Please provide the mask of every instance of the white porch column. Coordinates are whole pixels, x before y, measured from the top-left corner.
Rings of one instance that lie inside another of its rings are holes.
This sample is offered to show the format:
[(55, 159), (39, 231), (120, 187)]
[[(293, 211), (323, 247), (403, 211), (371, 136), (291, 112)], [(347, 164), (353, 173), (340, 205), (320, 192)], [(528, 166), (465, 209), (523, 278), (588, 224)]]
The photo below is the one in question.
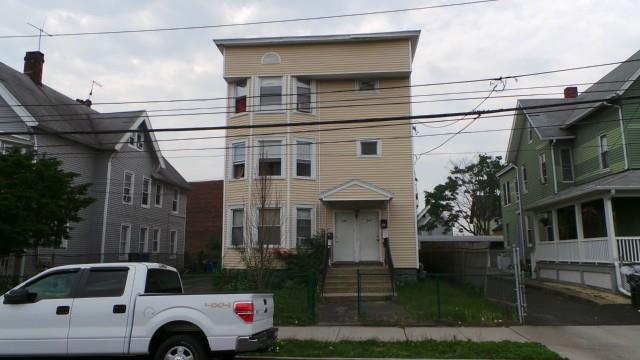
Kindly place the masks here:
[(577, 233), (579, 250), (579, 258), (581, 262), (585, 262), (584, 236), (583, 227), (583, 222), (581, 210), (581, 203), (575, 204), (575, 209)]
[(615, 230), (615, 224), (613, 215), (612, 200), (610, 196), (604, 197), (604, 204), (605, 216), (607, 232), (612, 260), (615, 264), (619, 261), (619, 257), (616, 237)]
[(554, 242), (555, 255), (556, 261), (560, 261), (559, 252), (559, 233), (558, 224), (557, 209), (553, 209), (552, 212), (552, 228), (553, 232)]

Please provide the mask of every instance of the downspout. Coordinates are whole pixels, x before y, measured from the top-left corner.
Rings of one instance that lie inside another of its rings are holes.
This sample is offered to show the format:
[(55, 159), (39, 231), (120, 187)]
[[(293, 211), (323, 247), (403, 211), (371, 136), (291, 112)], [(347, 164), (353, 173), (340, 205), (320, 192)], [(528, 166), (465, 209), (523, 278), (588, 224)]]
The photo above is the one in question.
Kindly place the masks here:
[(551, 152), (552, 170), (553, 178), (554, 190), (554, 194), (558, 194), (557, 178), (556, 171), (555, 152), (554, 146), (556, 142), (555, 138), (551, 144)]
[(107, 168), (107, 176), (105, 192), (105, 198), (104, 202), (103, 215), (102, 234), (101, 241), (100, 262), (102, 263), (104, 262), (105, 252), (106, 230), (107, 224), (107, 217), (110, 191), (111, 171), (112, 160), (117, 151), (114, 151), (109, 157)]
[(613, 106), (617, 108), (618, 112), (620, 127), (622, 142), (623, 150), (625, 165), (625, 170), (629, 170), (628, 151), (626, 141), (626, 137), (624, 128), (623, 111), (622, 106), (620, 105), (614, 104)]
[(520, 176), (519, 167), (515, 165), (516, 177), (516, 181), (518, 185), (518, 206), (519, 214), (518, 221), (519, 219), (520, 237), (520, 245), (522, 257), (522, 260), (525, 260), (526, 256), (525, 249), (526, 249), (525, 244), (525, 237), (524, 222), (523, 218), (524, 214), (523, 215), (522, 200), (523, 193), (522, 191), (523, 187), (521, 185), (520, 180)]

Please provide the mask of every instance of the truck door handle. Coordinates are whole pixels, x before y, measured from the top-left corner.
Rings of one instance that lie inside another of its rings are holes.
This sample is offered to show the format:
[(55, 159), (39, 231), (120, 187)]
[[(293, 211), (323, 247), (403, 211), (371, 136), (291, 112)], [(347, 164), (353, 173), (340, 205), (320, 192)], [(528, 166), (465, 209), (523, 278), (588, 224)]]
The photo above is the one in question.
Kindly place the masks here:
[(68, 306), (58, 306), (56, 310), (56, 315), (68, 315), (70, 311), (70, 307)]
[(116, 314), (122, 314), (126, 312), (126, 305), (123, 304), (113, 305), (113, 313)]

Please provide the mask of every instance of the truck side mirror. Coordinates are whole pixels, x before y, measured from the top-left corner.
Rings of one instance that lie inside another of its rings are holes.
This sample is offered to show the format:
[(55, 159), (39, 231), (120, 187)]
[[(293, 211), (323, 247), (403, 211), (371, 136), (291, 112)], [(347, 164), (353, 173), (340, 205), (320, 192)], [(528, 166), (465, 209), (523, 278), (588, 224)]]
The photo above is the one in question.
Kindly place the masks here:
[(16, 289), (4, 295), (4, 304), (22, 304), (31, 303), (35, 301), (37, 294), (30, 292), (26, 289)]

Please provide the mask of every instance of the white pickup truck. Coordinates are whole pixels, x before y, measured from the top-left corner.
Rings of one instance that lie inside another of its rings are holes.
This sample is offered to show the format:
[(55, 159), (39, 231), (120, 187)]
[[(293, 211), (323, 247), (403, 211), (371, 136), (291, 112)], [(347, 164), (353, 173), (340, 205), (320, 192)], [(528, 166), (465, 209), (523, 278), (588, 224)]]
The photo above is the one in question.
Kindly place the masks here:
[(242, 293), (190, 295), (184, 294), (180, 277), (175, 269), (164, 265), (147, 263), (117, 263), (74, 265), (52, 268), (26, 281), (0, 297), (0, 356), (93, 356), (152, 355), (152, 359), (179, 360), (195, 360), (208, 359), (212, 353), (231, 358), (235, 353), (267, 349), (276, 338), (277, 330), (273, 326), (274, 303), (272, 294)]

